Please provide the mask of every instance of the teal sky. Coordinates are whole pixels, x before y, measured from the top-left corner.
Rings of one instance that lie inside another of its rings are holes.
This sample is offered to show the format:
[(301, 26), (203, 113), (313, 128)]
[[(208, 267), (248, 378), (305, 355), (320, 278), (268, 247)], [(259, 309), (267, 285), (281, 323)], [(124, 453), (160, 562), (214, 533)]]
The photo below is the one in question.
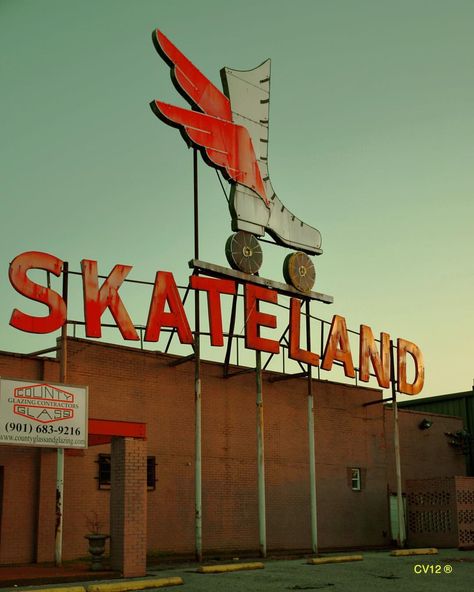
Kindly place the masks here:
[[(362, 323), (418, 344), (425, 355), (426, 381), (423, 396), (471, 389), (473, 377), (474, 211), (474, 2), (470, 0), (365, 0), (223, 1), (107, 0), (0, 0), (1, 128), (0, 349), (26, 352), (52, 345), (56, 336), (28, 336), (8, 327), (12, 308), (43, 315), (43, 308), (18, 296), (8, 282), (8, 263), (17, 255), (28, 250), (46, 251), (68, 261), (72, 270), (79, 270), (81, 258), (97, 259), (101, 273), (108, 273), (116, 262), (135, 266), (130, 277), (153, 281), (156, 270), (171, 270), (180, 283), (185, 283), (193, 250), (192, 223), (192, 156), (177, 131), (160, 123), (147, 105), (155, 97), (185, 107), (169, 79), (169, 69), (152, 47), (151, 32), (157, 26), (218, 86), (222, 66), (246, 70), (272, 58), (269, 161), (273, 186), (286, 207), (322, 232), (324, 255), (317, 259), (317, 290), (334, 295), (334, 306), (313, 305), (313, 312), (329, 321), (334, 313), (343, 315), (354, 330)], [(200, 164), (201, 231), (201, 259), (225, 265), (224, 244), (230, 233), (230, 216), (214, 170)], [(138, 325), (146, 322), (150, 292), (123, 290), (129, 312)], [(265, 245), (261, 275), (280, 281), (284, 249)], [(71, 282), (70, 318), (82, 320), (80, 282)], [(116, 333), (104, 337), (122, 342)]]

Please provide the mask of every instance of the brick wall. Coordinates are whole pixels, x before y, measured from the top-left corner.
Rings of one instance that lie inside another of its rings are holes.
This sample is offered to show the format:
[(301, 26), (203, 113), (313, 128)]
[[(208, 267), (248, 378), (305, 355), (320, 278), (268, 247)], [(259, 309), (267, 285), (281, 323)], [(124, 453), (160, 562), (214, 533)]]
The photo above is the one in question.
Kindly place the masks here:
[[(459, 476), (465, 475), (466, 471), (465, 457), (449, 444), (444, 432), (455, 432), (462, 429), (463, 423), (461, 419), (445, 415), (399, 409), (400, 454), (402, 469), (402, 480), (404, 485), (406, 480)], [(393, 439), (393, 413), (391, 409), (387, 408), (384, 415), (386, 444), (387, 448), (388, 481), (391, 492), (396, 490), (395, 462), (392, 443)], [(425, 418), (432, 420), (432, 426), (428, 429), (420, 430), (418, 425)]]
[[(89, 385), (89, 417), (143, 422), (147, 423), (147, 454), (156, 456), (158, 480), (154, 491), (146, 491), (147, 549), (156, 553), (193, 553), (194, 545), (194, 362), (169, 367), (172, 356), (92, 341), (68, 339), (68, 383)], [(314, 380), (318, 531), (320, 548), (383, 546), (389, 542), (389, 521), (387, 483), (393, 482), (390, 417), (380, 405), (363, 406), (381, 396), (378, 390)], [(237, 551), (258, 550), (255, 375), (250, 373), (223, 380), (221, 364), (202, 362), (203, 551)], [(310, 549), (307, 412), (306, 379), (270, 382), (270, 374), (265, 372), (263, 386), (265, 433), (267, 544), (269, 549)], [(107, 525), (109, 520), (110, 492), (97, 488), (98, 452), (111, 452), (111, 445), (103, 445), (65, 458), (64, 559), (87, 555), (85, 516), (97, 508)], [(407, 478), (418, 471), (445, 473), (465, 474), (465, 470), (437, 430), (426, 436), (403, 413), (401, 417), (402, 461)], [(33, 450), (21, 453), (31, 459), (31, 474), (41, 474), (37, 539), (38, 559), (54, 555), (54, 535), (49, 516), (54, 515), (54, 498), (48, 498), (55, 451), (43, 451), (40, 470)], [(58, 363), (0, 353), (0, 375), (58, 381)], [(4, 515), (13, 512), (16, 504), (37, 507), (38, 476), (32, 481), (23, 492), (10, 482), (11, 493), (4, 500)], [(33, 555), (35, 531), (31, 517), (15, 543), (31, 550), (20, 555), (28, 562)], [(352, 466), (362, 469), (362, 491), (353, 491), (347, 473)], [(12, 447), (0, 446), (6, 468), (15, 464)], [(11, 534), (2, 518), (2, 546), (11, 544)], [(449, 419), (443, 425), (455, 426), (457, 420)]]
[[(3, 469), (3, 484), (0, 535), (0, 562), (4, 564), (15, 562), (31, 562), (36, 560), (36, 551), (38, 508), (38, 501), (40, 497), (40, 475), (41, 453), (38, 449), (3, 445), (0, 449), (0, 465)], [(41, 379), (43, 375), (43, 361), (14, 354), (10, 355), (0, 355), (0, 377), (16, 377), (23, 376), (29, 379)], [(53, 482), (53, 496), (55, 486)]]
[[(10, 446), (0, 446), (0, 464), (3, 468), (3, 504), (1, 516), (0, 563), (25, 562), (31, 562), (35, 560), (35, 550), (34, 545), (36, 524), (38, 481), (38, 451), (33, 448)], [(26, 536), (21, 535), (26, 532)]]

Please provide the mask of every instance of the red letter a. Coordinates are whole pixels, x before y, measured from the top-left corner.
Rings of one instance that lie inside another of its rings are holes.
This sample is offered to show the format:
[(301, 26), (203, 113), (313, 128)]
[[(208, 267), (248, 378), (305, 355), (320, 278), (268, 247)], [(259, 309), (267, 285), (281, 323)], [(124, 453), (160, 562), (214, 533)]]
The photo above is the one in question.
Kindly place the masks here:
[[(150, 307), (145, 335), (145, 341), (158, 341), (160, 333), (161, 327), (172, 327), (176, 328), (181, 344), (193, 344), (193, 338), (178, 291), (173, 276), (170, 272), (163, 271), (156, 274), (155, 284)], [(170, 311), (165, 313), (164, 308), (166, 303), (168, 304)]]
[(344, 317), (338, 315), (334, 315), (332, 320), (330, 332), (325, 349), (321, 368), (325, 370), (331, 370), (334, 360), (341, 361), (344, 367), (344, 372), (347, 377), (354, 378), (355, 372), (350, 347), (349, 338)]

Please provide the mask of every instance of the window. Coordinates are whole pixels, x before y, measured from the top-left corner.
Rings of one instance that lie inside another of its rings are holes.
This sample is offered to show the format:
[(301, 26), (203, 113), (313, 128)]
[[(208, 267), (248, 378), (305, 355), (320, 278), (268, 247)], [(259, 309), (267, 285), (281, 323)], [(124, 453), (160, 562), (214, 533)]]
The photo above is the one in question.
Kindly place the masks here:
[(147, 490), (156, 490), (156, 461), (155, 456), (147, 456)]
[[(104, 490), (110, 490), (111, 484), (111, 455), (100, 453), (97, 460), (98, 466), (98, 474), (96, 478), (98, 481), (98, 488)], [(156, 490), (156, 456), (147, 456), (147, 490)]]
[(359, 468), (351, 468), (351, 486), (353, 491), (361, 491), (361, 469)]
[(97, 462), (98, 464), (98, 489), (110, 489), (111, 479), (111, 458), (110, 454), (99, 454)]

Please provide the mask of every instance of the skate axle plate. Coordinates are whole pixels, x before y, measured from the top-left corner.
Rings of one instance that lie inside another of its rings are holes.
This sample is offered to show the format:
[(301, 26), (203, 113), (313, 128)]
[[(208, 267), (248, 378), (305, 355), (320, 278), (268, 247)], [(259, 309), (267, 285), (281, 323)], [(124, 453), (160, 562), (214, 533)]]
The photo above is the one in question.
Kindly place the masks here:
[(233, 279), (237, 281), (251, 283), (263, 286), (277, 291), (282, 294), (292, 297), (296, 297), (303, 299), (317, 300), (326, 304), (332, 304), (334, 300), (332, 296), (316, 292), (303, 293), (294, 288), (290, 285), (265, 278), (245, 273), (235, 270), (199, 260), (193, 259), (188, 262), (190, 268), (209, 276), (220, 278), (226, 278)]

